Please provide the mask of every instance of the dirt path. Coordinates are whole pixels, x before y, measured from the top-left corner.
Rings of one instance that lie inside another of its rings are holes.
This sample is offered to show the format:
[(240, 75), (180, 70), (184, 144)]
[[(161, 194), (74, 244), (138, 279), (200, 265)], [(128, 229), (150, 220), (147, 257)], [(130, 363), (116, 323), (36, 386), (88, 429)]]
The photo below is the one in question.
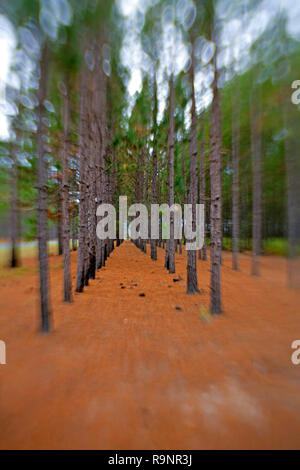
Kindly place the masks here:
[[(282, 262), (272, 258), (266, 260), (267, 267), (260, 280), (249, 276), (250, 258), (241, 256), (241, 273), (231, 271), (229, 255), (225, 254), (222, 275), (225, 315), (212, 319), (207, 312), (209, 301), (209, 263), (199, 262), (200, 295), (188, 297), (185, 293), (185, 256), (176, 256), (177, 275), (169, 275), (163, 267), (163, 251), (159, 249), (159, 261), (155, 263), (132, 244), (126, 241), (111, 254), (106, 267), (100, 271), (83, 294), (76, 294), (73, 306), (61, 303), (62, 258), (51, 256), (51, 292), (55, 331), (47, 337), (37, 334), (37, 278), (33, 261), (28, 261), (17, 275), (5, 270), (0, 280), (0, 338), (7, 344), (7, 365), (0, 365), (0, 448), (29, 449), (33, 448), (164, 449), (258, 448), (300, 448), (300, 367), (291, 363), (291, 342), (300, 338), (300, 293), (286, 289), (278, 273)], [(72, 254), (72, 270), (75, 283), (76, 254)], [(172, 281), (179, 274), (184, 280), (179, 282)]]

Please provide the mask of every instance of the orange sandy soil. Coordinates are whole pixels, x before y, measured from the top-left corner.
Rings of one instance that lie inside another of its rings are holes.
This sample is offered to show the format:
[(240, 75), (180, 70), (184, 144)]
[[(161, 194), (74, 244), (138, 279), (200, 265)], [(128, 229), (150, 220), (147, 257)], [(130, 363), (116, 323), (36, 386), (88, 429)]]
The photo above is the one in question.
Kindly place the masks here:
[[(128, 241), (112, 252), (105, 268), (97, 273), (97, 277), (83, 293), (74, 295), (75, 302), (71, 305), (62, 303), (62, 258), (51, 256), (51, 293), (54, 331), (49, 335), (38, 334), (38, 298), (36, 260), (26, 260), (25, 267), (18, 272), (3, 270), (0, 282), (0, 338), (7, 343), (7, 364), (0, 367), (0, 449), (165, 449), (300, 448), (300, 367), (291, 363), (291, 341), (300, 338), (300, 292), (285, 288), (285, 259), (269, 257), (262, 259), (262, 278), (250, 277), (250, 256), (240, 255), (241, 272), (231, 270), (231, 254), (224, 253), (222, 280), (224, 315), (212, 318), (208, 313), (209, 297), (209, 262), (198, 262), (200, 295), (190, 296), (185, 295), (186, 256), (176, 256), (176, 275), (169, 275), (163, 267), (163, 250), (159, 249), (159, 260), (154, 262)], [(72, 253), (72, 276), (75, 284), (76, 253)], [(180, 282), (172, 282), (179, 274), (184, 280)]]

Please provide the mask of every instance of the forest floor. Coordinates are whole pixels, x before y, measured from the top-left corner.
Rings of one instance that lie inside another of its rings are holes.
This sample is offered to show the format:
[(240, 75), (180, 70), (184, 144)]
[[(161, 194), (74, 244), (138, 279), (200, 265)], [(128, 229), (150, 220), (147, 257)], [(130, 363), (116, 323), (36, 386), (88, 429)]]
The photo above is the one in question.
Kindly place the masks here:
[[(216, 317), (209, 316), (209, 262), (198, 261), (199, 295), (186, 296), (186, 254), (176, 256), (176, 275), (169, 275), (163, 266), (164, 251), (158, 248), (159, 260), (154, 262), (128, 241), (113, 251), (105, 266), (82, 294), (74, 294), (74, 304), (63, 304), (62, 299), (62, 257), (51, 256), (51, 299), (53, 318), (53, 332), (48, 335), (39, 334), (37, 265), (35, 259), (26, 259), (23, 266), (14, 271), (2, 268), (0, 272), (0, 339), (6, 341), (7, 365), (0, 365), (0, 449), (167, 449), (300, 448), (300, 367), (291, 363), (291, 343), (300, 337), (300, 293), (285, 287), (285, 260), (281, 258), (262, 257), (262, 277), (254, 279), (250, 274), (250, 256), (240, 255), (241, 272), (231, 270), (231, 253), (223, 254), (222, 283), (224, 315)], [(75, 284), (77, 254), (72, 252), (72, 277)], [(174, 282), (180, 275), (183, 281)]]

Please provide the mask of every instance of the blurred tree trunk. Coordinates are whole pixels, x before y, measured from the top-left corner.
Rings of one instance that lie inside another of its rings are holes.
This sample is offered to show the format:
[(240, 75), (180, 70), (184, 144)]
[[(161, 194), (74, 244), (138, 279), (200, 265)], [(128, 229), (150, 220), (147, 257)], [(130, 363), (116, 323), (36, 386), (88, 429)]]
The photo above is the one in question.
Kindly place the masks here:
[(262, 211), (261, 204), (261, 88), (260, 86), (255, 90), (253, 90), (250, 100), (251, 137), (252, 169), (253, 180), (252, 193), (253, 200), (252, 227), (252, 275), (259, 276), (260, 272), (259, 257), (261, 253), (261, 215)]
[[(142, 148), (141, 151), (140, 169), (139, 174), (139, 202), (142, 203), (146, 203), (143, 199), (144, 194), (145, 178), (145, 168), (144, 170), (145, 162), (145, 148)], [(144, 253), (146, 250), (146, 240), (141, 237), (140, 238), (140, 248)]]
[(96, 140), (96, 121), (95, 114), (93, 111), (93, 105), (95, 97), (95, 87), (97, 86), (94, 81), (94, 77), (90, 77), (88, 95), (88, 108), (87, 112), (89, 133), (88, 150), (88, 174), (89, 184), (88, 201), (89, 223), (89, 278), (95, 279), (96, 271), (96, 245), (97, 241), (96, 236), (96, 164), (95, 160), (96, 154), (96, 148), (95, 144)]
[[(116, 153), (114, 147), (112, 143), (112, 135), (111, 137), (111, 156), (112, 160), (111, 163), (110, 184), (110, 200), (112, 205), (116, 204), (115, 203), (115, 199), (117, 195), (117, 190), (118, 190), (116, 182), (117, 182), (117, 158)], [(117, 203), (116, 212), (116, 224), (118, 224), (119, 213), (118, 210), (118, 205)], [(111, 251), (113, 251), (115, 247), (115, 240), (110, 240), (111, 247)], [(113, 123), (111, 123), (111, 129), (113, 129)], [(116, 231), (118, 234), (117, 225), (116, 227)]]
[[(169, 189), (168, 193), (169, 203), (169, 207), (173, 206), (174, 202), (174, 83), (173, 72), (169, 80), (170, 98), (169, 112), (170, 120), (169, 143), (168, 153), (169, 155)], [(166, 261), (165, 264), (170, 274), (175, 273), (175, 255), (174, 232), (174, 212), (170, 210), (170, 237), (167, 243)]]
[(19, 220), (18, 197), (18, 167), (16, 153), (15, 145), (13, 142), (11, 145), (11, 157), (12, 161), (11, 174), (11, 192), (10, 211), (11, 233), (11, 257), (10, 266), (13, 268), (18, 267), (20, 264), (19, 250), (18, 246), (19, 238)]
[(232, 172), (233, 170), (232, 177), (232, 266), (234, 270), (238, 270), (239, 230), (239, 150), (240, 128), (239, 130), (240, 122), (240, 95), (239, 82), (237, 82), (237, 86), (235, 89), (235, 97), (232, 96)]
[(221, 285), (220, 272), (222, 241), (222, 218), (221, 173), (221, 134), (220, 111), (218, 84), (218, 71), (216, 65), (217, 50), (214, 57), (214, 66), (215, 72), (213, 84), (213, 98), (211, 112), (211, 141), (210, 164), (211, 205), (210, 213), (211, 223), (211, 247), (210, 251), (211, 263), (211, 314), (219, 314), (222, 312), (221, 303)]
[[(61, 209), (61, 201), (59, 201), (58, 208), (59, 214), (58, 212), (57, 223), (57, 228), (58, 246), (58, 254), (60, 257), (63, 253), (63, 241), (62, 228)], [(60, 195), (59, 198), (60, 200)]]
[[(106, 97), (107, 83), (106, 76), (103, 71), (103, 65), (100, 60), (96, 68), (96, 83), (97, 83), (95, 99), (94, 101), (98, 132), (97, 133), (97, 149), (96, 156), (97, 178), (97, 198), (98, 204), (107, 202), (106, 197), (106, 162), (105, 158), (107, 137), (105, 129), (106, 127), (106, 107), (107, 109)], [(106, 240), (97, 239), (97, 250), (96, 259), (97, 269), (99, 269), (105, 265), (106, 259)]]
[[(107, 135), (106, 156), (107, 166), (106, 164), (107, 172), (107, 184), (108, 182), (107, 191), (107, 202), (114, 205), (114, 201), (115, 181), (114, 183), (115, 175), (114, 177), (115, 169), (115, 155), (113, 147), (113, 128), (112, 93), (112, 88), (111, 83), (112, 82), (108, 81), (107, 86), (107, 124)], [(114, 245), (114, 240), (107, 238), (107, 255), (109, 256), (113, 249)]]
[(48, 71), (48, 46), (46, 42), (42, 49), (40, 63), (40, 76), (38, 94), (38, 129), (37, 133), (38, 145), (38, 219), (37, 223), (38, 235), (38, 253), (40, 273), (40, 291), (41, 313), (41, 330), (46, 333), (50, 331), (50, 313), (49, 290), (48, 257), (48, 248), (47, 244), (48, 240), (47, 217), (47, 174), (46, 163), (44, 157), (44, 151), (43, 132), (44, 102), (46, 98)]
[[(192, 204), (192, 227), (194, 234), (196, 230), (196, 206), (198, 198), (197, 169), (197, 122), (195, 98), (194, 77), (194, 45), (192, 45), (192, 61), (190, 69), (191, 95), (192, 100), (191, 113), (191, 124), (189, 140), (190, 168), (190, 181), (189, 200), (189, 204)], [(197, 277), (197, 250), (188, 250), (187, 257), (187, 294), (194, 294), (199, 292)]]
[(77, 251), (78, 229), (78, 208), (77, 201), (78, 187), (77, 183), (78, 179), (78, 160), (74, 158), (71, 170), (71, 180), (70, 197), (72, 197), (71, 202), (72, 206), (70, 210), (70, 229), (71, 233), (70, 234), (72, 242), (72, 251)]
[[(58, 254), (60, 257), (63, 253), (63, 249), (62, 230), (62, 204), (60, 188), (60, 184), (58, 185), (57, 206), (57, 229), (58, 249)], [(56, 175), (57, 173), (57, 180), (60, 181), (61, 176), (57, 169)]]
[[(154, 94), (153, 101), (154, 101), (153, 108), (153, 140), (152, 163), (152, 187), (151, 200), (152, 204), (157, 204), (157, 111), (158, 107), (157, 92), (157, 84), (156, 69), (155, 65), (154, 80), (154, 89), (153, 96)], [(157, 260), (157, 240), (151, 240), (151, 260)]]
[(87, 271), (87, 266), (86, 262), (88, 254), (88, 242), (87, 227), (88, 223), (87, 212), (88, 205), (87, 204), (87, 191), (86, 182), (88, 177), (87, 172), (86, 138), (86, 103), (87, 95), (85, 71), (84, 69), (81, 74), (79, 96), (80, 104), (79, 117), (80, 121), (79, 136), (79, 157), (80, 161), (79, 166), (79, 177), (80, 181), (79, 190), (79, 211), (78, 256), (76, 292), (82, 292), (86, 281)]
[[(187, 145), (183, 144), (182, 161), (182, 169), (184, 186), (184, 190), (183, 201), (185, 205), (186, 203), (187, 205), (189, 196), (188, 191), (187, 172), (186, 152), (186, 146)], [(185, 245), (186, 242), (184, 230), (184, 228), (183, 230), (182, 237), (182, 243)], [(182, 226), (184, 227), (184, 213), (183, 215)]]
[[(144, 199), (145, 183), (145, 153), (146, 151), (144, 147), (142, 150), (142, 170), (140, 176), (141, 180), (140, 185), (140, 199), (141, 203), (146, 204), (146, 200)], [(147, 238), (141, 238), (141, 247), (140, 247), (143, 252), (146, 253), (146, 244)], [(149, 222), (149, 217), (148, 219), (148, 224)]]
[(186, 158), (186, 148), (185, 144), (183, 144), (182, 161), (182, 170), (184, 186), (184, 195), (183, 200), (184, 198), (184, 204), (187, 204), (188, 202), (188, 190), (187, 177)]
[(70, 266), (70, 225), (69, 202), (69, 170), (68, 147), (69, 131), (70, 107), (69, 88), (67, 83), (66, 86), (66, 90), (63, 96), (63, 133), (62, 156), (62, 222), (63, 244), (64, 279), (64, 302), (72, 302), (72, 286)]
[[(144, 160), (143, 149), (138, 149), (137, 156), (136, 168), (135, 177), (135, 199), (136, 203), (142, 203), (143, 187), (143, 182), (144, 174), (143, 170)], [(140, 236), (140, 234), (138, 238), (135, 242), (136, 246), (139, 248), (143, 249), (143, 242)], [(137, 231), (141, 232), (140, 231), (140, 223), (137, 227)]]
[(206, 234), (205, 230), (206, 218), (206, 186), (205, 155), (205, 151), (204, 128), (204, 114), (202, 114), (200, 120), (201, 118), (201, 131), (200, 154), (200, 204), (204, 204), (204, 243), (202, 248), (199, 252), (199, 259), (205, 261), (207, 260), (206, 245)]

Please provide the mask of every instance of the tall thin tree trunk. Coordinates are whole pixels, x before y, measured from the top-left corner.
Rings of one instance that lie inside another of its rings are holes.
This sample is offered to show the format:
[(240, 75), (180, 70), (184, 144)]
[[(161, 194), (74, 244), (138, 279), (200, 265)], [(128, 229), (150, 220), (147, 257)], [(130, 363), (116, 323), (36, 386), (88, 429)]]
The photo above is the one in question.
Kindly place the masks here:
[(90, 180), (88, 171), (89, 165), (88, 167), (89, 155), (89, 138), (87, 133), (85, 142), (86, 162), (85, 190), (85, 211), (86, 209), (85, 216), (85, 237), (86, 243), (84, 253), (84, 285), (87, 286), (89, 285), (90, 272), (89, 267), (90, 267), (89, 263), (90, 259), (89, 255), (90, 253), (90, 243), (89, 220), (89, 208), (90, 186)]
[[(95, 100), (94, 101), (98, 132), (97, 133), (97, 150), (96, 157), (97, 179), (97, 196), (98, 204), (108, 202), (106, 199), (106, 164), (105, 160), (106, 148), (106, 134), (105, 130), (106, 124), (106, 94), (107, 82), (106, 77), (103, 71), (102, 63), (99, 63), (96, 69), (98, 86), (96, 90)], [(105, 254), (106, 240), (97, 239), (97, 249), (96, 258), (97, 270), (106, 265), (105, 264), (106, 258)]]
[[(200, 196), (201, 188), (200, 168), (201, 164), (200, 159), (200, 155), (198, 158), (197, 167), (197, 183), (198, 181), (197, 187), (198, 193), (197, 195), (199, 204), (201, 204), (201, 200)], [(197, 250), (198, 254), (198, 260), (201, 260), (202, 258), (202, 248)], [(202, 138), (200, 138), (200, 149), (199, 156), (201, 152), (201, 150)], [(201, 117), (200, 119), (200, 124), (202, 124)], [(205, 221), (204, 224), (205, 226)], [(200, 127), (201, 129), (201, 126)]]
[(79, 190), (80, 194), (79, 199), (79, 230), (78, 239), (79, 243), (78, 248), (78, 262), (77, 269), (76, 292), (82, 292), (86, 281), (86, 269), (87, 245), (88, 241), (87, 234), (87, 202), (86, 198), (87, 194), (86, 188), (87, 168), (86, 143), (86, 118), (85, 114), (86, 110), (86, 83), (85, 70), (83, 70), (81, 75), (80, 84), (80, 89), (79, 93), (80, 97), (80, 110), (79, 149), (79, 159), (80, 157), (79, 171), (80, 185)]
[[(110, 182), (111, 188), (110, 201), (113, 206), (114, 204), (117, 191), (117, 186), (116, 182), (117, 176), (117, 159), (115, 150), (113, 146), (111, 144), (112, 161), (111, 165), (112, 167), (110, 175)], [(111, 246), (111, 251), (113, 251), (116, 245), (114, 240), (110, 240)], [(118, 221), (118, 214), (119, 216), (118, 210), (118, 206), (116, 209), (116, 215)], [(111, 123), (111, 133), (113, 133), (113, 123)], [(112, 137), (111, 140), (112, 142)], [(117, 232), (118, 234), (118, 229)]]
[[(192, 204), (192, 226), (194, 234), (196, 230), (196, 206), (198, 197), (197, 172), (197, 122), (195, 98), (194, 77), (194, 46), (192, 46), (192, 63), (190, 69), (191, 91), (192, 104), (191, 109), (191, 125), (189, 143), (190, 165), (190, 180), (189, 203)], [(199, 292), (197, 277), (197, 250), (188, 250), (187, 257), (187, 294), (194, 294)]]
[(12, 160), (11, 177), (11, 201), (10, 208), (11, 230), (11, 257), (10, 266), (13, 268), (20, 266), (19, 250), (18, 246), (19, 238), (19, 221), (18, 198), (18, 169), (16, 153), (15, 146), (12, 142), (11, 147), (11, 156)]
[[(156, 69), (155, 65), (154, 80), (154, 94), (153, 101), (154, 99), (153, 112), (153, 139), (152, 162), (152, 187), (151, 200), (152, 204), (157, 204), (157, 140), (157, 110), (158, 106), (157, 101), (157, 84)], [(157, 241), (151, 239), (151, 260), (157, 260)]]
[(252, 231), (252, 275), (256, 276), (260, 276), (260, 269), (259, 258), (261, 251), (261, 219), (262, 221), (261, 212), (262, 208), (261, 207), (261, 104), (260, 85), (257, 90), (253, 91), (250, 104), (251, 122), (251, 141), (252, 163), (253, 185), (252, 198), (253, 196), (253, 208)]
[(202, 255), (201, 260), (206, 261), (207, 260), (206, 245), (206, 229), (205, 231), (206, 223), (206, 182), (205, 159), (205, 151), (204, 128), (204, 114), (202, 114), (201, 119), (201, 131), (200, 154), (200, 204), (204, 204), (204, 241), (202, 249)]
[[(143, 192), (144, 172), (143, 168), (144, 162), (144, 149), (139, 149), (138, 153), (137, 154), (137, 161), (135, 179), (135, 199), (136, 203), (142, 203)], [(138, 239), (134, 241), (136, 245), (139, 248), (143, 249), (143, 241), (139, 235)], [(137, 227), (137, 231), (140, 232), (141, 228), (139, 224)]]
[(221, 177), (221, 135), (220, 112), (218, 85), (218, 73), (216, 65), (216, 60), (217, 52), (215, 52), (214, 63), (215, 74), (213, 84), (213, 97), (211, 113), (211, 142), (210, 165), (211, 204), (210, 214), (211, 222), (211, 247), (210, 251), (211, 263), (211, 314), (219, 314), (222, 312), (221, 303), (221, 275), (220, 271), (222, 242), (222, 222), (221, 218), (222, 214)]
[(57, 219), (57, 228), (58, 246), (58, 254), (60, 257), (63, 253), (63, 242), (62, 229), (62, 225), (61, 214), (60, 214)]
[(187, 169), (186, 154), (186, 150), (184, 146), (183, 155), (183, 168), (184, 186), (184, 204), (187, 204), (188, 202), (188, 188), (187, 173)]
[(46, 163), (44, 157), (43, 126), (44, 108), (44, 101), (46, 98), (48, 71), (48, 47), (46, 42), (42, 49), (40, 64), (40, 77), (38, 95), (38, 132), (37, 130), (38, 146), (38, 220), (37, 224), (38, 232), (38, 253), (40, 273), (40, 291), (41, 313), (41, 330), (46, 333), (50, 331), (50, 312), (49, 289), (48, 258), (48, 248), (47, 244), (48, 240), (47, 219), (47, 176)]
[[(172, 73), (170, 80), (170, 124), (169, 147), (169, 206), (171, 207), (174, 203), (174, 79)], [(170, 274), (175, 273), (175, 255), (174, 232), (174, 212), (170, 210), (170, 238), (168, 241), (168, 268)]]
[(233, 173), (232, 188), (232, 266), (234, 270), (238, 270), (239, 230), (239, 146), (240, 132), (239, 125), (240, 115), (239, 108), (240, 104), (239, 81), (235, 90), (235, 95), (232, 99), (232, 169)]
[(63, 135), (62, 158), (62, 221), (63, 243), (64, 278), (64, 302), (72, 302), (72, 286), (70, 264), (70, 226), (69, 203), (69, 170), (68, 147), (69, 130), (70, 106), (68, 83), (66, 86), (66, 91), (63, 97)]
[(77, 183), (78, 165), (77, 160), (74, 159), (70, 168), (71, 172), (70, 191), (70, 200), (71, 204), (70, 213), (70, 227), (71, 247), (72, 251), (76, 251), (77, 247), (77, 242), (76, 244), (77, 236), (77, 194), (78, 190), (77, 189)]
[[(88, 149), (89, 150), (88, 165), (89, 171), (88, 175), (89, 181), (89, 192), (88, 196), (89, 214), (89, 238), (90, 242), (89, 247), (89, 278), (95, 279), (96, 271), (96, 246), (97, 242), (96, 235), (96, 175), (95, 152), (96, 125), (95, 118), (95, 114), (89, 111), (88, 113), (89, 119), (89, 127), (90, 131), (89, 135), (90, 137)], [(89, 109), (94, 105), (92, 105), (94, 98), (94, 84), (92, 78), (92, 90), (90, 90), (90, 94), (88, 103)]]
[[(181, 163), (182, 172), (183, 176), (184, 190), (183, 202), (184, 204), (188, 204), (188, 186), (187, 181), (186, 154), (186, 147), (184, 144), (183, 149)], [(185, 235), (183, 232), (181, 241), (184, 245), (186, 243), (185, 236)], [(182, 219), (182, 224), (184, 227), (184, 219)]]
[[(60, 189), (60, 184), (59, 187), (59, 193), (57, 196), (57, 229), (58, 249), (58, 254), (60, 257), (63, 253), (63, 246), (62, 227), (62, 201)], [(57, 180), (60, 181), (60, 176), (57, 170)]]
[[(140, 165), (139, 180), (140, 178), (139, 187), (139, 202), (144, 203), (143, 198), (144, 194), (145, 172), (144, 168), (145, 162), (145, 150), (144, 147), (141, 151), (141, 158)], [(146, 241), (145, 239), (141, 237), (140, 240), (140, 248), (144, 253), (146, 249), (145, 245)]]
[[(113, 128), (112, 93), (113, 93), (110, 81), (107, 82), (106, 101), (106, 152), (105, 156), (106, 168), (106, 178), (107, 184), (106, 201), (112, 205), (114, 201), (114, 169), (113, 171), (114, 165), (113, 136)], [(107, 238), (106, 243), (107, 257), (109, 257), (113, 249), (113, 240)]]

